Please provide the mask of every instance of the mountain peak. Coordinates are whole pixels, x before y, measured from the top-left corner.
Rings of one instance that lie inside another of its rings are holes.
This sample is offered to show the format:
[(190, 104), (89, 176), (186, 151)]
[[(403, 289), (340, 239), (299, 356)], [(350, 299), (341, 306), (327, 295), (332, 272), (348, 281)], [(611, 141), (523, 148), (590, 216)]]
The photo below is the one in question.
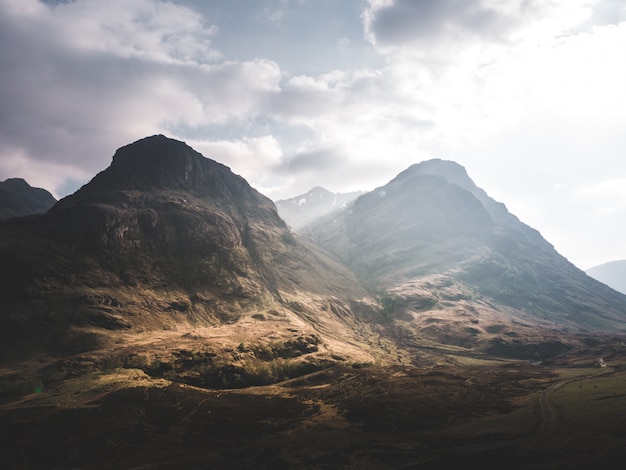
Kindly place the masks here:
[(477, 188), (467, 173), (466, 169), (461, 165), (453, 161), (440, 159), (436, 158), (418, 163), (412, 165), (398, 175), (393, 181), (399, 181), (419, 175), (430, 175), (443, 177), (447, 181), (469, 191), (474, 192)]
[(294, 230), (298, 230), (317, 219), (338, 210), (344, 209), (363, 193), (362, 192), (336, 193), (330, 191), (320, 186), (316, 186), (303, 194), (289, 199), (279, 200), (275, 202), (280, 215)]
[(75, 206), (100, 204), (124, 206), (142, 204), (152, 204), (146, 201), (168, 200), (183, 207), (193, 200), (202, 201), (201, 205), (208, 205), (226, 213), (242, 228), (249, 220), (265, 220), (282, 227), (284, 223), (279, 217), (273, 202), (250, 186), (244, 178), (231, 172), (227, 166), (205, 157), (183, 142), (159, 134), (142, 139), (118, 149), (115, 153), (110, 166), (96, 175), (93, 179), (76, 192), (57, 203), (53, 210), (58, 211)]
[(152, 135), (120, 148), (115, 153), (110, 166), (96, 175), (92, 180), (73, 194), (62, 201), (63, 205), (80, 202), (96, 202), (103, 198), (108, 200), (110, 193), (129, 191), (181, 191), (200, 197), (205, 197), (215, 201), (238, 201), (242, 199), (263, 200), (267, 199), (251, 187), (244, 178), (231, 172), (227, 166), (205, 157), (183, 142), (160, 135)]
[(480, 201), (493, 220), (514, 229), (537, 246), (549, 249), (553, 246), (545, 241), (538, 231), (520, 222), (516, 216), (510, 213), (504, 204), (496, 201), (492, 198), (481, 188), (476, 185), (463, 166), (453, 161), (438, 159), (432, 159), (412, 165), (398, 175), (391, 183), (403, 182), (418, 176), (438, 176), (450, 183), (470, 192), (474, 197)]
[(5, 187), (25, 187), (30, 188), (31, 186), (22, 178), (8, 178), (3, 182), (1, 183), (7, 186)]
[(115, 190), (144, 190), (165, 189), (207, 192), (211, 182), (222, 174), (230, 171), (227, 167), (203, 156), (183, 142), (160, 135), (155, 135), (137, 141), (118, 149), (113, 157), (113, 161), (108, 169), (100, 173), (84, 188), (90, 191)]
[(0, 183), (0, 220), (41, 213), (45, 212), (53, 206), (56, 200), (46, 189), (32, 187), (28, 182), (21, 178), (10, 178)]
[(312, 188), (305, 194), (310, 195), (318, 195), (335, 194), (330, 191), (320, 186), (316, 186)]

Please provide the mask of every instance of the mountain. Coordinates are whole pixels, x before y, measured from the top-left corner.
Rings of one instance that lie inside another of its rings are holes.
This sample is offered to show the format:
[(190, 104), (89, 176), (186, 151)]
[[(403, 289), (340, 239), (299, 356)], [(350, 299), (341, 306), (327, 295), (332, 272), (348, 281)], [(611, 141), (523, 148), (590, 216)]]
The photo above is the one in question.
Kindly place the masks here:
[(0, 460), (4, 468), (316, 468), (447, 468), (474, 465), (490, 468), (610, 468), (625, 458), (626, 298), (572, 266), (537, 231), (524, 224), (474, 184), (461, 166), (437, 159), (412, 166), (385, 185), (293, 234), (280, 217), (274, 204), (223, 165), (204, 157), (184, 143), (157, 134), (118, 149), (110, 166), (45, 213), (0, 221)]
[[(423, 346), (453, 345), (493, 354), (517, 357), (550, 356), (571, 345), (571, 334), (626, 330), (626, 297), (589, 277), (562, 257), (537, 231), (521, 222), (471, 181), (464, 168), (452, 161), (432, 160), (411, 166), (387, 184), (356, 199), (347, 209), (327, 214), (295, 236), (280, 217), (275, 204), (226, 167), (201, 155), (185, 144), (158, 134), (117, 149), (110, 166), (73, 194), (57, 202), (47, 213), (0, 222), (0, 360), (9, 361), (38, 354), (62, 356), (96, 351), (109, 357), (112, 345), (135, 345), (142, 333), (170, 331), (156, 356), (148, 340), (132, 353), (160, 363), (172, 363), (181, 333), (200, 339), (188, 342), (216, 361), (239, 370), (248, 362), (239, 354), (248, 350), (246, 344), (292, 351), (294, 344), (315, 349), (316, 355), (298, 354), (308, 365), (337, 360), (389, 360), (389, 355), (404, 356), (414, 363), (437, 363), (437, 354), (425, 354)], [(196, 332), (198, 328), (210, 328), (204, 333), (228, 338), (221, 347)], [(311, 192), (307, 200), (331, 200), (328, 192)]]
[(56, 199), (46, 190), (39, 188), (33, 188), (24, 180), (20, 178), (12, 178), (0, 183), (0, 220), (47, 212), (56, 202)]
[[(61, 200), (46, 214), (0, 223), (0, 329), (2, 358), (6, 360), (36, 354), (64, 355), (98, 350), (110, 355), (110, 345), (138, 341), (131, 335), (149, 331), (172, 331), (175, 339), (171, 346), (161, 345), (164, 352), (158, 361), (167, 362), (181, 341), (180, 335), (199, 327), (223, 328), (222, 334), (235, 344), (260, 341), (281, 344), (313, 345), (324, 358), (319, 335), (328, 334), (340, 345), (344, 340), (357, 341), (353, 325), (360, 300), (369, 296), (346, 268), (294, 237), (276, 211), (275, 205), (227, 167), (202, 156), (184, 143), (157, 134), (118, 149), (110, 166), (73, 194)], [(204, 340), (203, 353), (217, 355), (233, 349), (214, 347)], [(246, 330), (230, 334), (235, 325)], [(349, 355), (353, 347), (339, 347)]]
[(618, 260), (599, 265), (586, 270), (586, 273), (590, 276), (618, 291), (626, 295), (626, 260)]
[(297, 230), (311, 223), (315, 220), (334, 211), (344, 209), (359, 196), (364, 192), (334, 193), (329, 191), (321, 187), (314, 187), (306, 193), (292, 198), (280, 200), (275, 202), (279, 214), (290, 226), (293, 230)]
[[(329, 217), (307, 228), (304, 235), (343, 261), (373, 289), (377, 289), (392, 314), (404, 316), (404, 326), (422, 337), (474, 347), (487, 347), (490, 352), (521, 352), (520, 337), (536, 335), (536, 331), (553, 332), (553, 338), (545, 337), (547, 345), (560, 341), (557, 335), (569, 331), (626, 331), (626, 297), (591, 278), (566, 260), (535, 230), (519, 221), (504, 205), (495, 201), (473, 183), (463, 167), (453, 162), (436, 159), (411, 166), (385, 185), (358, 198), (350, 210), (339, 216)], [(531, 327), (525, 334), (523, 325)], [(464, 313), (452, 316), (453, 311)]]

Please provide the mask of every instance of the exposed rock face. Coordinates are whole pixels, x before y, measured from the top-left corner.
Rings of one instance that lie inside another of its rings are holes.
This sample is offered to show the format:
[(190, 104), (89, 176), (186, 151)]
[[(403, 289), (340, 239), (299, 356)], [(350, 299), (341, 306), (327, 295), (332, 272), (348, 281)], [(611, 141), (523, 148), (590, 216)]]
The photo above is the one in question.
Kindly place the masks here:
[(410, 167), (387, 184), (359, 198), (350, 210), (340, 217), (329, 218), (310, 228), (306, 235), (342, 259), (373, 286), (394, 291), (396, 296), (404, 298), (400, 288), (432, 275), (443, 275), (463, 284), (471, 295), (488, 297), (497, 303), (529, 313), (537, 319), (548, 320), (562, 327), (599, 329), (626, 328), (626, 297), (593, 280), (566, 260), (535, 230), (522, 223), (471, 181), (464, 168), (454, 162), (431, 160)]
[(171, 139), (157, 134), (121, 148), (117, 151), (109, 168), (95, 176), (90, 182), (71, 196), (61, 201), (59, 207), (92, 202), (106, 202), (112, 198), (111, 194), (118, 195), (122, 192), (179, 191), (201, 198), (225, 211), (230, 213), (242, 223), (248, 216), (257, 220), (268, 220), (279, 226), (285, 226), (277, 216), (274, 204), (267, 198), (256, 191), (241, 177), (232, 173), (228, 167), (206, 158), (182, 142)]
[(56, 199), (47, 191), (43, 189), (31, 187), (26, 181), (20, 178), (12, 178), (0, 183), (0, 220), (42, 213), (46, 212), (56, 203)]
[[(126, 275), (161, 272), (172, 282), (187, 284), (225, 283), (239, 286), (243, 273), (254, 285), (262, 281), (258, 277), (265, 267), (262, 259), (256, 255), (272, 237), (290, 237), (285, 224), (280, 218), (272, 202), (249, 186), (247, 182), (223, 165), (204, 157), (183, 143), (158, 135), (141, 140), (117, 150), (111, 165), (73, 195), (62, 200), (53, 208), (45, 226), (48, 234), (60, 241), (71, 240), (72, 244), (87, 253), (105, 253), (107, 258), (118, 257), (120, 262), (139, 268), (126, 270)], [(188, 274), (170, 272), (171, 264), (182, 260), (180, 268)]]

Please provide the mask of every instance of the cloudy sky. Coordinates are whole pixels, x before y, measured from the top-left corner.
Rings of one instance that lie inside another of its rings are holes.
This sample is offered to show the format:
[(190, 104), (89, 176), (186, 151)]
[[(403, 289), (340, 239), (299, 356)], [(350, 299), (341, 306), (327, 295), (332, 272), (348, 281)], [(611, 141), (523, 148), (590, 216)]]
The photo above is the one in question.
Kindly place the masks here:
[(109, 165), (115, 149), (146, 136), (161, 133), (184, 141), (208, 157), (225, 164), (273, 200), (296, 196), (319, 184), (333, 191), (370, 190), (385, 183), (411, 164), (432, 158), (452, 159), (464, 166), (476, 183), (526, 223), (538, 229), (563, 255), (583, 269), (612, 260), (626, 258), (626, 0), (137, 0), (0, 0), (0, 180), (23, 176), (31, 185), (46, 188), (59, 198), (71, 193)]

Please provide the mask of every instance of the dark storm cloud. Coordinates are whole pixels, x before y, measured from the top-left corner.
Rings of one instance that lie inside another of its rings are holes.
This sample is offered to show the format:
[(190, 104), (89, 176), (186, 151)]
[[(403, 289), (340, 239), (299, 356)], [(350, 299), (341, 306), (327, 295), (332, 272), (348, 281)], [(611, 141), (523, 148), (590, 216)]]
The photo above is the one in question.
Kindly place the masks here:
[[(484, 39), (500, 39), (515, 23), (513, 18), (489, 6), (482, 0), (397, 0), (391, 4), (374, 8), (369, 16), (369, 32), (373, 35), (376, 44), (383, 47), (401, 45), (407, 43), (419, 43), (426, 44), (438, 41), (443, 38), (476, 37)], [(522, 8), (528, 8), (529, 1), (522, 3), (527, 5)]]

